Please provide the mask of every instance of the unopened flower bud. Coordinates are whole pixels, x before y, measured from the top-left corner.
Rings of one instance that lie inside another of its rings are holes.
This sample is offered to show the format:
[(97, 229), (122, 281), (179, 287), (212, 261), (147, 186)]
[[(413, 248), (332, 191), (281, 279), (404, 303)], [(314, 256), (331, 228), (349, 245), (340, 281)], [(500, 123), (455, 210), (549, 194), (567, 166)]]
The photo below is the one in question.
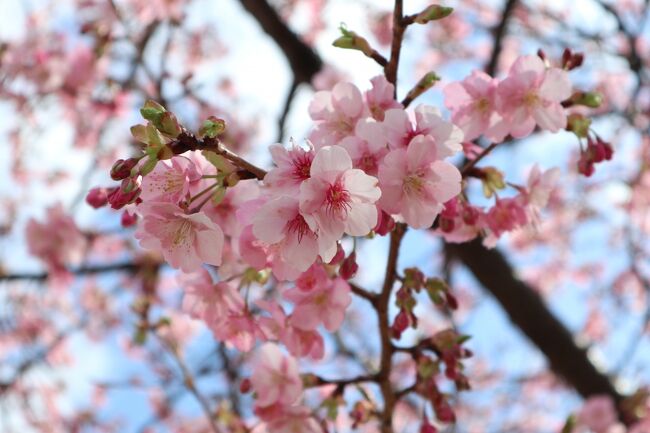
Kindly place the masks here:
[(91, 206), (96, 209), (105, 206), (108, 202), (108, 191), (104, 188), (97, 187), (91, 189), (86, 196), (86, 202)]
[(241, 393), (245, 394), (249, 392), (252, 388), (252, 385), (249, 379), (247, 378), (246, 378), (241, 381), (240, 386), (239, 388)]
[(439, 429), (437, 429), (429, 423), (429, 420), (425, 419), (422, 421), (422, 425), (420, 428), (420, 433), (437, 433)]
[(139, 159), (135, 158), (130, 158), (125, 160), (121, 159), (117, 160), (114, 164), (111, 169), (110, 175), (112, 179), (116, 181), (125, 179), (131, 175), (131, 170), (138, 164)]
[(382, 236), (386, 235), (394, 229), (395, 225), (395, 220), (389, 214), (382, 210), (379, 212), (377, 224), (374, 229), (374, 232)]
[(353, 251), (348, 257), (343, 260), (339, 269), (339, 274), (343, 279), (347, 280), (351, 278), (355, 275), (358, 270), (358, 265), (356, 262), (356, 252)]
[(425, 24), (430, 21), (439, 20), (444, 18), (448, 16), (453, 12), (454, 8), (437, 5), (430, 5), (415, 17), (414, 22), (420, 24)]
[(337, 246), (337, 251), (333, 258), (332, 258), (328, 264), (331, 265), (337, 265), (341, 263), (344, 260), (345, 256), (345, 252), (342, 247), (340, 243), (338, 243)]
[(445, 423), (450, 423), (455, 422), (455, 414), (453, 410), (446, 401), (442, 401), (436, 404), (434, 408), (437, 418), (441, 421)]
[(338, 38), (333, 42), (333, 46), (340, 48), (358, 50), (362, 52), (367, 56), (372, 56), (374, 50), (371, 47), (368, 41), (364, 38), (356, 34), (355, 32), (347, 30), (344, 26), (341, 26), (340, 29), (342, 36)]
[(121, 218), (121, 223), (122, 227), (128, 227), (132, 226), (136, 223), (138, 219), (138, 215), (136, 213), (132, 213), (127, 210), (126, 210), (122, 213)]

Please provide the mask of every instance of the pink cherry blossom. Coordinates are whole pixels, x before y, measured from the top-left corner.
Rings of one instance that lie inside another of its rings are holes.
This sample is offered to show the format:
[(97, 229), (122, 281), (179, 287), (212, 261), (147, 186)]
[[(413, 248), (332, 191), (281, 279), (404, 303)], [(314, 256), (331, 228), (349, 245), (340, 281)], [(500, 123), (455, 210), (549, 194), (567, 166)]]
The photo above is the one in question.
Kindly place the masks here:
[(184, 292), (182, 307), (184, 311), (188, 313), (193, 317), (204, 321), (210, 329), (214, 329), (221, 325), (224, 320), (227, 320), (229, 315), (240, 313), (244, 310), (245, 306), (244, 300), (240, 294), (231, 283), (225, 282), (213, 283), (212, 278), (206, 269), (202, 269), (197, 272), (192, 274), (182, 274), (179, 278), (179, 282)]
[(306, 407), (301, 405), (299, 406), (292, 406), (288, 408), (283, 408), (282, 413), (268, 421), (266, 425), (268, 433), (323, 433), (323, 428), (311, 414), (311, 411)]
[(589, 397), (578, 414), (578, 423), (586, 427), (587, 427), (595, 433), (606, 433), (610, 426), (616, 423), (618, 419), (616, 409), (611, 397), (604, 395)]
[(371, 79), (372, 87), (370, 90), (366, 91), (365, 96), (368, 108), (373, 118), (378, 121), (383, 121), (386, 110), (394, 108), (402, 108), (401, 104), (395, 100), (393, 96), (394, 92), (394, 86), (386, 79), (384, 75), (380, 75)]
[(317, 236), (308, 225), (300, 211), (298, 197), (282, 196), (268, 202), (261, 207), (253, 219), (253, 233), (260, 240), (268, 245), (275, 245), (280, 259), (298, 272), (302, 272), (308, 269), (314, 262), (318, 255), (318, 247)]
[(374, 204), (381, 195), (377, 179), (366, 174), (361, 170), (352, 168), (352, 160), (344, 148), (337, 146), (326, 146), (318, 151), (311, 166), (311, 177), (301, 185), (300, 196), (300, 210), (311, 229), (317, 233), (320, 257), (327, 263), (336, 253), (336, 242), (346, 233), (352, 236), (363, 236), (369, 233), (377, 223), (377, 211)]
[(146, 202), (159, 201), (177, 203), (186, 198), (190, 190), (190, 184), (199, 182), (201, 178), (201, 174), (191, 160), (182, 156), (178, 156), (171, 159), (158, 162), (153, 171), (143, 178), (141, 185), (142, 191), (140, 197)]
[(353, 136), (349, 136), (340, 141), (339, 145), (345, 148), (352, 159), (354, 168), (362, 169), (366, 174), (373, 176), (377, 176), (379, 165), (383, 158), (388, 152), (388, 142), (385, 136), (382, 124), (365, 119), (358, 122)]
[(482, 211), (466, 202), (462, 202), (456, 197), (445, 203), (445, 207), (440, 215), (439, 223), (439, 227), (435, 232), (444, 238), (446, 242), (459, 243), (466, 242), (478, 236), (482, 228)]
[(143, 203), (137, 209), (143, 214), (143, 220), (139, 225), (135, 235), (143, 248), (161, 252), (166, 261), (173, 267), (180, 269), (185, 272), (191, 272), (199, 269), (203, 263), (217, 266), (221, 264), (221, 260), (224, 238), (221, 228), (213, 222), (202, 212), (189, 214), (175, 204), (169, 203)]
[(301, 397), (303, 389), (297, 362), (293, 357), (284, 355), (278, 346), (272, 343), (265, 343), (257, 352), (254, 359), (253, 372), (250, 379), (252, 387), (256, 394), (256, 406), (261, 407), (267, 407), (276, 404), (289, 406), (295, 403)]
[(389, 213), (402, 215), (407, 224), (415, 228), (425, 228), (431, 226), (436, 216), (442, 211), (444, 203), (460, 193), (461, 187), (461, 175), (457, 168), (449, 163), (438, 159), (435, 140), (430, 136), (421, 135), (413, 139), (406, 149), (402, 148), (391, 151), (384, 160), (379, 170), (380, 185), (382, 190), (382, 196), (378, 204), (384, 210)]
[(367, 108), (364, 103), (363, 96), (357, 87), (350, 83), (337, 83), (331, 91), (320, 91), (316, 93), (309, 107), (309, 113), (315, 124), (315, 129), (311, 132), (310, 138), (316, 149), (337, 144), (341, 139), (353, 134), (358, 120), (367, 116)]
[(497, 199), (495, 205), (489, 210), (485, 216), (485, 223), (493, 236), (497, 238), (501, 236), (504, 232), (513, 230), (526, 224), (528, 220), (525, 208), (519, 196), (515, 198)]
[(269, 265), (269, 259), (270, 249), (253, 234), (253, 226), (249, 224), (241, 232), (238, 239), (238, 250), (242, 260), (257, 270), (261, 270), (265, 268)]
[(524, 197), (527, 203), (527, 208), (531, 221), (538, 221), (540, 210), (545, 207), (553, 190), (556, 186), (557, 180), (560, 175), (560, 170), (557, 168), (550, 169), (542, 172), (536, 164), (530, 172)]
[(345, 316), (345, 312), (351, 301), (351, 292), (349, 284), (342, 278), (338, 277), (332, 280), (327, 280), (327, 284), (318, 286), (309, 291), (301, 290), (297, 288), (291, 289), (285, 292), (285, 297), (295, 303), (295, 308), (292, 314), (290, 323), (296, 327), (305, 330), (315, 330), (322, 322), (326, 329), (332, 332), (337, 330), (341, 325)]
[(465, 140), (470, 141), (482, 135), (493, 142), (501, 142), (508, 133), (508, 126), (496, 110), (496, 93), (498, 84), (497, 80), (480, 71), (474, 71), (471, 75), (460, 82), (451, 83), (444, 88), (445, 104), (452, 112), (452, 121), (463, 130)]
[(233, 187), (228, 188), (223, 199), (217, 204), (210, 202), (203, 207), (203, 210), (210, 219), (223, 229), (224, 232), (231, 235), (239, 232), (243, 227), (242, 222), (238, 216), (238, 210), (244, 205), (254, 199), (258, 198), (260, 194), (260, 186), (256, 180), (251, 179), (249, 180), (243, 180), (239, 182)]
[(329, 283), (329, 277), (323, 266), (320, 264), (315, 264), (295, 279), (295, 286), (302, 291), (307, 292), (314, 290), (315, 288), (324, 286)]
[(269, 149), (274, 162), (277, 166), (268, 172), (264, 179), (264, 184), (276, 192), (282, 192), (288, 194), (297, 193), (302, 182), (310, 177), (310, 169), (314, 156), (314, 151), (310, 142), (307, 143), (309, 147), (305, 149), (294, 144), (291, 149), (287, 150), (281, 144), (272, 145)]
[(426, 105), (419, 105), (415, 110), (415, 126), (412, 122), (407, 112), (402, 109), (391, 109), (387, 111), (383, 122), (384, 130), (390, 146), (393, 149), (402, 148), (408, 146), (413, 138), (419, 135), (429, 135), (434, 139), (436, 151), (439, 158), (444, 158), (455, 154), (462, 149), (463, 134), (462, 130), (452, 123), (446, 121), (440, 116), (440, 112), (436, 108)]
[(295, 326), (290, 323), (290, 317), (286, 315), (282, 307), (275, 302), (267, 301), (257, 301), (257, 305), (271, 314), (271, 317), (261, 317), (259, 321), (261, 330), (266, 340), (270, 340), (279, 341), (285, 345), (288, 350), (293, 356), (300, 357), (309, 357), (314, 360), (322, 359), (324, 355), (324, 344), (323, 337), (315, 330), (303, 330)]
[(516, 138), (521, 138), (529, 135), (534, 129), (536, 125), (543, 129), (556, 132), (566, 126), (566, 114), (560, 103), (571, 96), (571, 85), (567, 72), (557, 68), (546, 68), (543, 61), (537, 56), (524, 56), (518, 58), (510, 69), (509, 74), (498, 86), (496, 104), (499, 112), (511, 127), (510, 134)]
[(85, 238), (72, 218), (66, 213), (61, 205), (57, 204), (47, 210), (45, 222), (39, 222), (32, 218), (27, 222), (25, 234), (29, 253), (39, 258), (47, 265), (49, 272), (62, 276), (66, 272), (66, 266), (72, 264), (78, 264), (82, 259), (87, 243)]
[(211, 328), (213, 334), (217, 340), (225, 342), (228, 347), (233, 347), (242, 352), (249, 352), (253, 347), (257, 338), (264, 337), (254, 317), (247, 310), (240, 313), (232, 313), (217, 325)]

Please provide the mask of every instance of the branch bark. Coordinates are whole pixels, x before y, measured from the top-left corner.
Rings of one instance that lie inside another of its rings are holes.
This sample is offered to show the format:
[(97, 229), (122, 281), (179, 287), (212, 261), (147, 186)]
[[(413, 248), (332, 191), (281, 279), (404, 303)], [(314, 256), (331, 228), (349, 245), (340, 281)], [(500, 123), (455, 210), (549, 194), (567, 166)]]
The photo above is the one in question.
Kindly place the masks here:
[(296, 83), (309, 83), (314, 75), (319, 72), (323, 65), (323, 63), (319, 56), (290, 29), (282, 20), (274, 8), (266, 0), (239, 0), (242, 5), (258, 22), (264, 31), (276, 42), (278, 46), (283, 52), (289, 63), (295, 79)]
[(586, 350), (576, 345), (571, 334), (561, 322), (551, 313), (541, 297), (534, 289), (516, 277), (513, 269), (501, 252), (487, 249), (481, 244), (481, 240), (477, 239), (466, 244), (447, 244), (446, 249), (454, 257), (461, 261), (474, 275), (484, 288), (490, 292), (502, 306), (511, 320), (546, 356), (553, 371), (560, 376), (584, 397), (602, 394), (610, 395), (617, 403), (624, 398), (616, 390), (606, 375), (595, 368), (588, 358)]

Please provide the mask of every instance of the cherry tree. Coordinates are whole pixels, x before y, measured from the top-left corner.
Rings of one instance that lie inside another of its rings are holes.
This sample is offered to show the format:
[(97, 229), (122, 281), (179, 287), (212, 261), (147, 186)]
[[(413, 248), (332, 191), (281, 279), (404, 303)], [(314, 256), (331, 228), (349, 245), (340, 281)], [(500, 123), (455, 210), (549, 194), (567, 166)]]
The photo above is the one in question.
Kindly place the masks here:
[(0, 427), (1, 431), (92, 432), (154, 431), (308, 433), (331, 432), (650, 432), (647, 331), (650, 323), (648, 264), (648, 58), (648, 2), (587, 0), (569, 3), (533, 1), (456, 2), (333, 0), (187, 0), (9, 1), (0, 33), (0, 109), (7, 120), (3, 126), (2, 251), (0, 266)]

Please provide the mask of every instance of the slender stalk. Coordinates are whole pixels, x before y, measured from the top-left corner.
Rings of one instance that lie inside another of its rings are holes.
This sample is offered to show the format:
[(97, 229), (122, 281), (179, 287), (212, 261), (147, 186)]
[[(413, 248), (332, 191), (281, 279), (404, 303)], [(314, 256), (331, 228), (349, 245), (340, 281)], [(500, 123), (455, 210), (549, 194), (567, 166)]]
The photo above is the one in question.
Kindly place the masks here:
[(464, 176), (473, 168), (475, 167), (478, 162), (479, 162), (490, 153), (497, 147), (499, 143), (491, 143), (488, 147), (483, 150), (476, 158), (466, 163), (461, 170), (461, 174)]
[(184, 360), (175, 347), (170, 342), (159, 336), (160, 341), (167, 349), (174, 359), (182, 374), (184, 383), (191, 394), (195, 397), (202, 409), (209, 423), (212, 432), (215, 433), (222, 433), (221, 432), (215, 421), (213, 412), (210, 408), (209, 402), (207, 400), (199, 391), (196, 387), (193, 376)]
[(397, 76), (401, 49), (404, 32), (406, 27), (403, 22), (403, 0), (395, 0), (393, 19), (393, 37), (391, 47), (391, 54), (390, 59), (384, 70), (387, 80), (395, 86), (395, 91), (394, 96), (396, 100), (397, 92)]
[(406, 231), (406, 225), (402, 224), (398, 224), (391, 234), (390, 242), (389, 253), (383, 287), (376, 304), (379, 326), (381, 345), (381, 351), (380, 370), (378, 374), (378, 381), (384, 402), (384, 407), (381, 413), (381, 433), (393, 433), (392, 420), (395, 405), (397, 401), (397, 397), (390, 381), (390, 373), (392, 366), (392, 356), (394, 351), (391, 339), (391, 330), (388, 312), (389, 308), (390, 299), (393, 287), (397, 278), (397, 264), (399, 253), (400, 244)]

